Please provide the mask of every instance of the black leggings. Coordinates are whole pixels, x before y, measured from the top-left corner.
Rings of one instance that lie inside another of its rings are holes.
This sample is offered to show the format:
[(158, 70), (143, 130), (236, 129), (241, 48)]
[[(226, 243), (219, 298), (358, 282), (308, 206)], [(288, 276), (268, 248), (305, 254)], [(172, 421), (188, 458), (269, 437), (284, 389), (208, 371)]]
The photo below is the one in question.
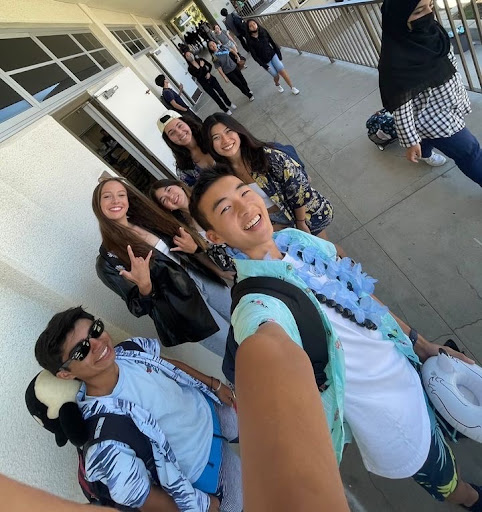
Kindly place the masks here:
[(232, 71), (225, 74), (228, 78), (243, 94), (249, 98), (251, 98), (252, 94), (248, 85), (243, 75), (240, 70), (237, 68)]
[(232, 103), (222, 88), (217, 79), (212, 76), (208, 82), (203, 82), (201, 85), (205, 92), (216, 102), (220, 109), (224, 112), (228, 111), (229, 107)]

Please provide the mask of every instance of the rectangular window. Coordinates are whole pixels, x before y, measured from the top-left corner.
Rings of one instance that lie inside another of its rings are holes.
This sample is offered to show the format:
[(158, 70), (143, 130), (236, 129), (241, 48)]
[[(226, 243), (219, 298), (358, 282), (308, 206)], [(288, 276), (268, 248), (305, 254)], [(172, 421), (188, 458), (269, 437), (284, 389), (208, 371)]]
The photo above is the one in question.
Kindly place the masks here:
[(116, 64), (115, 60), (107, 50), (98, 50), (100, 51), (93, 52), (90, 54), (92, 58), (94, 58), (101, 66), (104, 69), (108, 68)]
[(49, 61), (51, 59), (31, 38), (25, 37), (24, 38), (4, 39), (0, 39), (0, 68), (7, 72), (17, 69), (27, 67)]
[(0, 80), (0, 123), (1, 123), (24, 112), (33, 106), (25, 100), (4, 82), (5, 81)]
[(83, 51), (77, 43), (71, 38), (67, 35), (54, 35), (50, 36), (41, 36), (37, 38), (57, 57), (60, 58), (82, 53)]
[(21, 72), (12, 76), (16, 82), (20, 85), (40, 103), (74, 85), (75, 81), (64, 71), (56, 64), (50, 64), (27, 71)]
[(134, 27), (130, 27), (125, 29), (115, 29), (111, 30), (112, 34), (117, 38), (120, 43), (131, 55), (135, 55), (140, 53), (149, 47), (148, 43)]
[(92, 76), (100, 72), (101, 68), (90, 57), (86, 55), (81, 55), (83, 56), (78, 56), (71, 59), (65, 60), (63, 62), (68, 68), (79, 80), (83, 81)]
[[(0, 138), (19, 123), (23, 123), (31, 117), (37, 118), (44, 112), (50, 111), (64, 98), (68, 97), (70, 88), (73, 94), (82, 89), (81, 83), (92, 83), (92, 78), (118, 63), (93, 34), (84, 30), (70, 33), (44, 34), (31, 33), (26, 36), (0, 38)], [(18, 120), (13, 119), (18, 116)]]
[(79, 43), (80, 43), (83, 48), (88, 51), (96, 49), (102, 48), (101, 44), (93, 34), (89, 33), (82, 33), (78, 34), (72, 34), (72, 37)]
[(161, 38), (157, 32), (153, 28), (149, 26), (146, 26), (144, 27), (149, 34), (156, 42), (160, 42), (161, 40)]

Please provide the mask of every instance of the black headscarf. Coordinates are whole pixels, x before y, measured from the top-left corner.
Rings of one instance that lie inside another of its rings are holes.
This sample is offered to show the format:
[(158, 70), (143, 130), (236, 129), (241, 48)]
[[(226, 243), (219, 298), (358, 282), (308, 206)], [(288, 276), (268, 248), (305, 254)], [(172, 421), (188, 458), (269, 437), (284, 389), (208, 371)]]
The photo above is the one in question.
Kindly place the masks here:
[(382, 47), (379, 65), (379, 82), (382, 101), (385, 108), (392, 112), (428, 88), (440, 86), (449, 80), (456, 71), (448, 56), (450, 49), (450, 41), (447, 32), (436, 20), (433, 13), (412, 22), (412, 30), (408, 29), (407, 21), (411, 14), (418, 4), (420, 0), (385, 0), (382, 7)]

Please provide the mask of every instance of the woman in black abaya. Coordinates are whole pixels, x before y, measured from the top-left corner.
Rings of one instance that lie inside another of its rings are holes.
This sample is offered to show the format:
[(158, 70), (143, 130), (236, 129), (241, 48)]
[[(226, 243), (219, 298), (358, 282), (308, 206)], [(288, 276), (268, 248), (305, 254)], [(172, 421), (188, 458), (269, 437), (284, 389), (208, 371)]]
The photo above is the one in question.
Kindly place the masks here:
[(482, 152), (478, 141), (465, 125), (464, 116), (471, 112), (469, 100), (461, 78), (456, 68), (456, 61), (447, 32), (435, 19), (432, 0), (385, 0), (382, 8), (383, 20), (382, 50), (378, 69), (381, 96), (384, 107), (393, 113), (400, 144), (407, 149), (406, 155), (408, 160), (415, 163), (421, 160), (432, 166), (445, 165), (446, 157), (432, 151), (436, 148), (455, 161), (458, 167), (471, 179), (482, 186)]

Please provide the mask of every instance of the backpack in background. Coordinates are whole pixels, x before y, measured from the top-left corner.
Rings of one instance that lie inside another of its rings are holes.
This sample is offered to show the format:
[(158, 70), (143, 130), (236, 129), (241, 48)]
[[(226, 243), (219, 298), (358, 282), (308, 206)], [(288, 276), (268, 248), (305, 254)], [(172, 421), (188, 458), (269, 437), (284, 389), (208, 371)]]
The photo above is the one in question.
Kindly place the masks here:
[(394, 118), (386, 109), (382, 109), (374, 114), (367, 120), (366, 125), (368, 132), (368, 137), (382, 152), (386, 146), (398, 139), (397, 133), (396, 132)]

